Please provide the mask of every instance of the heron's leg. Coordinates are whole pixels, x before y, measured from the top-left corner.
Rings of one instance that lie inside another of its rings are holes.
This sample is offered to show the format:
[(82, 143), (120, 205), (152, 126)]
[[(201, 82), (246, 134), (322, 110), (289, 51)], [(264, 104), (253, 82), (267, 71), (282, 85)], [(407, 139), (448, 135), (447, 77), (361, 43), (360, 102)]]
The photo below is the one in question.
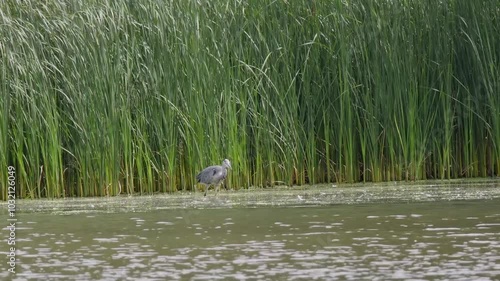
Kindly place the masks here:
[(209, 185), (205, 184), (205, 189), (204, 196), (208, 195), (207, 194), (208, 189)]
[(220, 183), (216, 185), (215, 188), (215, 195), (217, 195), (220, 188)]

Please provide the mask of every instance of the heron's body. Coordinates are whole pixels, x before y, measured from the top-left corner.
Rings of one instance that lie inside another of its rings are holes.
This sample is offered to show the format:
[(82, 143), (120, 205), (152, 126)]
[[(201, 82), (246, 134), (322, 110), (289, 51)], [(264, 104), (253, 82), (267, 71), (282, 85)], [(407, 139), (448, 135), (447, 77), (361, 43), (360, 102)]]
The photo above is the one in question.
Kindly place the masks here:
[(196, 177), (197, 182), (205, 185), (205, 191), (204, 196), (206, 196), (209, 186), (213, 185), (215, 186), (215, 190), (217, 193), (221, 184), (227, 175), (227, 169), (232, 167), (231, 166), (229, 159), (225, 159), (222, 164), (223, 165), (210, 166), (202, 170)]

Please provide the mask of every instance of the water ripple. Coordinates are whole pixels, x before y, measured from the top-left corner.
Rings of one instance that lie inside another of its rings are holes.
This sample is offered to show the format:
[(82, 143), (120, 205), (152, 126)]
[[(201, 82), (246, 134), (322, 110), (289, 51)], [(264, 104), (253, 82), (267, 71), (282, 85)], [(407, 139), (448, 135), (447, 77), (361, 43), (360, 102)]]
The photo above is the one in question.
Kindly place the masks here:
[[(480, 204), (461, 205), (459, 209), (441, 204), (415, 205), (377, 205), (357, 207), (258, 209), (208, 210), (201, 212), (191, 212), (167, 210), (155, 213), (130, 214), (109, 214), (101, 216), (76, 215), (56, 217), (49, 215), (32, 216), (29, 222), (21, 222), (17, 238), (19, 242), (17, 254), (19, 260), (16, 278), (20, 280), (167, 280), (329, 280), (336, 279), (353, 280), (368, 279), (372, 280), (411, 279), (491, 280), (500, 275), (500, 218), (496, 209), (498, 204), (488, 206), (488, 202)], [(7, 275), (2, 271), (0, 279), (5, 279)]]

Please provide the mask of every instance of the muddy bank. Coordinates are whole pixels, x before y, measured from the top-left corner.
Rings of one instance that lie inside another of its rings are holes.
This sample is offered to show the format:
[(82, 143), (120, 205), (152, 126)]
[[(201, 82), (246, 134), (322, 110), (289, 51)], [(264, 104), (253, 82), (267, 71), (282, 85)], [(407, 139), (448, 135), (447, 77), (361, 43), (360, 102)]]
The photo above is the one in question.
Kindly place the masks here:
[[(433, 181), (427, 181), (411, 183), (398, 182), (394, 183), (370, 183), (349, 185), (345, 184), (327, 184), (310, 186), (290, 187), (278, 187), (266, 189), (256, 188), (245, 190), (221, 190), (217, 196), (212, 189), (205, 198), (202, 192), (178, 192), (174, 194), (165, 194), (134, 196), (125, 196), (94, 198), (72, 198), (49, 200), (16, 200), (16, 210), (19, 214), (37, 212), (60, 214), (111, 212), (145, 212), (166, 209), (185, 209), (275, 207), (285, 206), (296, 207), (347, 204), (392, 203), (464, 200), (484, 200), (500, 198), (500, 178), (475, 180)], [(2, 202), (2, 215), (7, 212), (6, 202)]]

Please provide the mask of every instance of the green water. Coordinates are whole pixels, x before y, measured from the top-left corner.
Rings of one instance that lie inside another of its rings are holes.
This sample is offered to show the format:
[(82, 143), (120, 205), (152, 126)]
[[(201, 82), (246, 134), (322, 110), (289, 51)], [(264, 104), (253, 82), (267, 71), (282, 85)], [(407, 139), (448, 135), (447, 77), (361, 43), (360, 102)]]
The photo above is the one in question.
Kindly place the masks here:
[[(22, 213), (18, 215), (16, 238), (17, 253), (16, 274), (10, 274), (6, 269), (0, 272), (0, 280), (176, 280), (405, 280), (412, 279), (435, 280), (495, 280), (500, 274), (500, 199), (490, 200), (396, 204), (382, 204), (339, 205), (316, 207), (239, 208), (158, 210), (153, 212), (85, 213), (65, 215)], [(2, 241), (1, 256), (6, 257), (6, 242)], [(6, 223), (8, 216), (1, 214), (0, 221)], [(5, 227), (2, 231), (3, 238), (9, 235)]]

